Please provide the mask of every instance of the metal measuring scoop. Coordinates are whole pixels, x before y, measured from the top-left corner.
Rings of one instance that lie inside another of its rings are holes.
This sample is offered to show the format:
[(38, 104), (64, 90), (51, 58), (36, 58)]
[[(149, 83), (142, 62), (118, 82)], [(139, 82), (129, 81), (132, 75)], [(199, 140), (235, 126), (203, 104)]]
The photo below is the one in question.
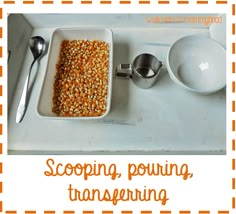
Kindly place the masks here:
[(31, 38), (29, 42), (30, 49), (33, 55), (34, 59), (30, 67), (29, 73), (28, 74), (26, 78), (23, 90), (19, 104), (17, 109), (16, 118), (16, 123), (20, 123), (22, 120), (25, 114), (29, 97), (28, 90), (31, 71), (35, 62), (42, 56), (45, 50), (46, 45), (45, 41), (42, 37), (38, 36), (35, 36)]

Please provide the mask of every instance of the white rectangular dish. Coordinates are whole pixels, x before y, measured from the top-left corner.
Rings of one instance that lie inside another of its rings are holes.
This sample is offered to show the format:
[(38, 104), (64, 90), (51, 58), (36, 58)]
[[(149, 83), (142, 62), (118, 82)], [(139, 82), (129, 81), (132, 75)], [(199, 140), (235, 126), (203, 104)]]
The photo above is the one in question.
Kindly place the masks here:
[[(41, 117), (52, 119), (99, 119), (105, 117), (109, 113), (110, 109), (112, 88), (113, 61), (113, 46), (112, 31), (108, 29), (104, 28), (60, 28), (62, 29), (57, 29), (53, 32), (50, 43), (48, 60), (44, 79), (41, 90), (40, 96), (38, 101), (37, 112)], [(102, 41), (108, 43), (109, 48), (108, 83), (108, 88), (106, 106), (106, 110), (104, 114), (100, 116), (89, 116), (79, 117), (59, 116), (52, 111), (53, 101), (54, 86), (53, 86), (55, 79), (55, 75), (57, 71), (56, 69), (56, 65), (59, 59), (60, 48), (63, 40), (97, 40)]]

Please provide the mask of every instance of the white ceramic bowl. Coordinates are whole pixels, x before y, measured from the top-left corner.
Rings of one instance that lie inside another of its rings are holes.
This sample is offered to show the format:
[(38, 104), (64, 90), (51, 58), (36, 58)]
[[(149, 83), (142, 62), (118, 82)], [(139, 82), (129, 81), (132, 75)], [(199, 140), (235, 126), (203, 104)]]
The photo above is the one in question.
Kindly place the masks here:
[[(38, 111), (39, 116), (46, 118), (53, 119), (80, 119), (84, 120), (89, 119), (99, 119), (105, 117), (109, 113), (110, 109), (112, 89), (113, 62), (113, 46), (112, 31), (108, 29), (100, 28), (66, 28), (64, 29), (58, 29), (53, 32), (52, 37), (50, 43), (48, 61), (45, 75), (43, 84), (41, 90), (40, 96), (38, 102), (37, 113)], [(84, 40), (99, 40), (107, 42), (109, 45), (109, 63), (108, 86), (108, 91), (107, 98), (106, 111), (103, 115), (99, 116), (91, 117), (60, 117), (55, 114), (52, 110), (53, 102), (53, 91), (54, 77), (56, 73), (56, 65), (58, 61), (60, 49), (61, 42), (64, 40)]]
[(170, 48), (168, 52), (167, 59), (167, 69), (172, 80), (177, 84), (182, 87), (191, 91), (203, 94), (208, 94), (213, 93), (225, 87), (226, 83), (226, 52), (224, 48), (218, 43), (214, 40), (208, 37), (199, 35), (190, 35), (182, 38), (173, 43)]

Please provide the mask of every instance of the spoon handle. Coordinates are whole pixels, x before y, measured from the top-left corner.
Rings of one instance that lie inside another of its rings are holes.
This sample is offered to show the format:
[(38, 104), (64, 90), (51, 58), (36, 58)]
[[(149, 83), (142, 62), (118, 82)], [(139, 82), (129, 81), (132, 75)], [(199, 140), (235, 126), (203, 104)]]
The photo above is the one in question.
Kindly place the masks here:
[(20, 123), (22, 120), (25, 114), (25, 113), (27, 106), (29, 96), (28, 95), (28, 89), (30, 77), (31, 71), (33, 66), (37, 59), (34, 59), (30, 67), (30, 69), (25, 81), (23, 90), (19, 104), (17, 109), (16, 118), (16, 123)]

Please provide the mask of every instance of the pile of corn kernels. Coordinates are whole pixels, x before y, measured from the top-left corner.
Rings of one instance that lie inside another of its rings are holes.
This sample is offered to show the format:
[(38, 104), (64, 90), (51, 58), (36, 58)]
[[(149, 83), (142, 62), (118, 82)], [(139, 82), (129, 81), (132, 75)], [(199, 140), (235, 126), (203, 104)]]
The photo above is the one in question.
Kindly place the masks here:
[(100, 116), (106, 112), (106, 108), (108, 88), (109, 51), (109, 47), (107, 43), (103, 41), (93, 40), (64, 40), (61, 44), (59, 60), (56, 66), (57, 71), (55, 77), (54, 87), (53, 104), (52, 111), (59, 116), (89, 117)]

